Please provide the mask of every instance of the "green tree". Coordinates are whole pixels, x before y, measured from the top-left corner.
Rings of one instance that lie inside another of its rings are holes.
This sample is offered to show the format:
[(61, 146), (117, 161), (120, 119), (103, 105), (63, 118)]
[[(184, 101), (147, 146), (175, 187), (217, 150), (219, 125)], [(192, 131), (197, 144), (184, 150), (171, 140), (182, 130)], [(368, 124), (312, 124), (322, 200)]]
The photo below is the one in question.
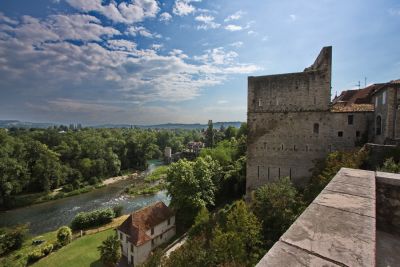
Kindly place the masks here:
[(59, 228), (57, 232), (57, 239), (59, 244), (63, 246), (64, 246), (70, 243), (72, 239), (72, 233), (71, 229), (67, 226), (63, 226)]
[(118, 235), (111, 235), (97, 248), (100, 252), (100, 259), (105, 265), (116, 266), (116, 265), (120, 259), (122, 254), (121, 251), (120, 242), (117, 236)]
[(213, 177), (215, 176), (218, 169), (218, 164), (209, 157), (204, 157), (206, 158), (198, 157), (194, 163), (186, 160), (181, 160), (176, 163), (171, 164), (167, 173), (167, 187), (168, 193), (171, 197), (171, 205), (176, 209), (180, 211), (184, 218), (190, 224), (201, 207), (214, 204), (216, 187), (213, 181)]
[(257, 189), (254, 195), (253, 210), (256, 215), (263, 223), (263, 231), (264, 239), (268, 247), (272, 246), (289, 227), (294, 222), (298, 215), (300, 215), (304, 208), (300, 199), (297, 194), (299, 194), (288, 177), (280, 178), (277, 182), (267, 184)]
[(215, 143), (214, 137), (215, 139), (215, 133), (213, 128), (213, 124), (211, 120), (209, 120), (208, 125), (208, 127), (206, 131), (205, 144), (205, 146), (210, 148), (214, 147)]

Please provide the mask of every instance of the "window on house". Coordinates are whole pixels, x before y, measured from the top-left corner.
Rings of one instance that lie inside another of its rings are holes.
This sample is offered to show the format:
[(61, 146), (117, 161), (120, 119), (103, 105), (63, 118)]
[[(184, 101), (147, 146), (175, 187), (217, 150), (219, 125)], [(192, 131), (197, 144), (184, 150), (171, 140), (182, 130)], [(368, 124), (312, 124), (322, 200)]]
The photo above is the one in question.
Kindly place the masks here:
[(338, 131), (338, 137), (343, 137), (343, 132), (342, 131)]
[(382, 104), (384, 105), (386, 102), (386, 91), (384, 91), (382, 95)]
[(356, 131), (356, 137), (360, 137), (360, 131)]
[(170, 217), (167, 222), (168, 225), (170, 225)]
[(154, 233), (154, 228), (151, 228), (151, 235), (155, 234)]
[(313, 130), (314, 134), (318, 134), (319, 132), (319, 124), (318, 123), (314, 123)]
[(353, 125), (354, 117), (354, 115), (348, 115), (348, 125)]
[(381, 135), (382, 131), (382, 127), (381, 116), (377, 116), (376, 119), (376, 135)]

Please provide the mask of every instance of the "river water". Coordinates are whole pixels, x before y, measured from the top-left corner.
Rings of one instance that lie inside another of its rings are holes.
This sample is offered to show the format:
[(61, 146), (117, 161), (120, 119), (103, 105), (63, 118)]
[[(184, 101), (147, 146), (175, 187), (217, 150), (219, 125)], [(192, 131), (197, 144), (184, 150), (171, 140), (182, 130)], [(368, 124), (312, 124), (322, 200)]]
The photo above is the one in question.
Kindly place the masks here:
[[(104, 208), (119, 205), (123, 205), (123, 213), (127, 214), (132, 212), (157, 201), (163, 201), (168, 205), (170, 200), (165, 191), (161, 191), (154, 195), (142, 196), (132, 198), (123, 194), (124, 190), (132, 181), (128, 180), (124, 180), (90, 192), (79, 195), (56, 200), (0, 213), (0, 227), (29, 223), (30, 233), (36, 235), (55, 230), (64, 225), (69, 225), (72, 220), (77, 213), (85, 211), (89, 211), (100, 208)], [(148, 170), (140, 175), (146, 175), (154, 170), (158, 166), (162, 163), (158, 161), (150, 161)]]

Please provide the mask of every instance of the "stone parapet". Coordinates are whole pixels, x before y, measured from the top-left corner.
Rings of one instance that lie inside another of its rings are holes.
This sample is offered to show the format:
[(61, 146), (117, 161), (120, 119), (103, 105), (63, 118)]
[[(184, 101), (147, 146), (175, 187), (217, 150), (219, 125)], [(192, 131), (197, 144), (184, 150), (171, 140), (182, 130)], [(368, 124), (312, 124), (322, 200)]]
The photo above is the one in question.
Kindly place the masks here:
[(271, 266), (375, 266), (376, 252), (376, 198), (375, 173), (370, 171), (342, 168), (320, 194), (291, 226), (257, 265), (258, 267)]

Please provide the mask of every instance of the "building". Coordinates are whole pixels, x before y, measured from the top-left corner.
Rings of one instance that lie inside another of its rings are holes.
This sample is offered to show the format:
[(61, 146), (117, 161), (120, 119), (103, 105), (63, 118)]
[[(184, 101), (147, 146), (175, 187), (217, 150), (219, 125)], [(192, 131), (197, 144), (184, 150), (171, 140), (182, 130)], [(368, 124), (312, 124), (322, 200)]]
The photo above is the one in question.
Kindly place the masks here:
[(158, 202), (150, 206), (146, 207), (131, 214), (117, 229), (118, 236), (121, 243), (121, 248), (123, 257), (126, 257), (129, 264), (136, 266), (146, 260), (152, 250), (161, 244), (166, 242), (175, 235), (176, 230), (175, 227), (175, 217), (173, 212), (162, 202)]
[[(400, 104), (400, 80), (395, 80), (390, 82), (381, 84), (374, 84), (375, 89), (372, 96), (372, 102), (374, 106), (374, 143), (381, 144), (398, 144), (400, 139), (400, 111), (399, 112)], [(396, 127), (398, 123), (399, 127)]]
[(347, 150), (353, 148), (365, 138), (369, 138), (370, 125), (373, 119), (373, 106), (358, 99), (364, 95), (356, 97), (350, 101), (337, 101), (336, 105), (331, 104), (331, 79), (332, 47), (324, 47), (313, 64), (302, 72), (254, 77), (248, 77), (248, 154), (246, 188), (248, 197), (251, 191), (268, 182), (287, 176), (291, 178), (296, 184), (303, 184), (309, 177), (316, 160), (325, 158), (328, 153), (337, 150)]

